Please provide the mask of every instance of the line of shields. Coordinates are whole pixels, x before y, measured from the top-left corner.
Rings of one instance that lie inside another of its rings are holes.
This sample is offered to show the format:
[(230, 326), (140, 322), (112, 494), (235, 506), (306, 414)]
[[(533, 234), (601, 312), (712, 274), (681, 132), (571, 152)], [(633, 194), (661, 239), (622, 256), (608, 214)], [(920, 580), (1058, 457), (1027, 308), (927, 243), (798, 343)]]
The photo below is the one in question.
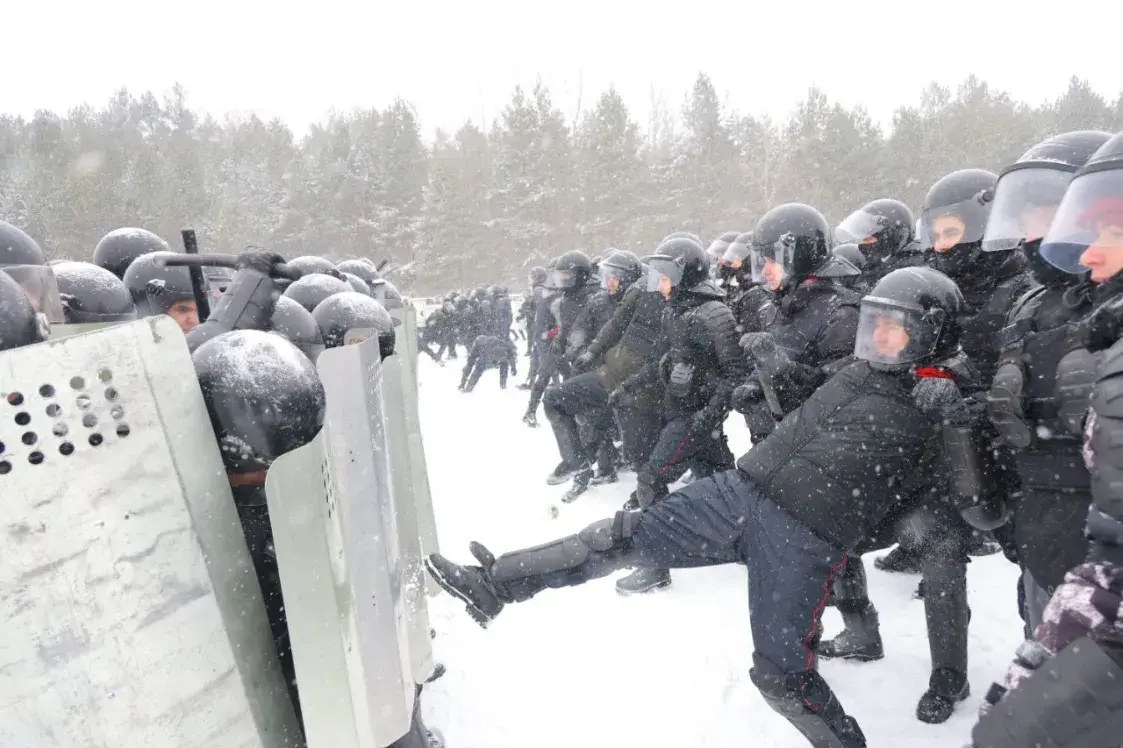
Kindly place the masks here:
[[(232, 748), (301, 746), (295, 713), (282, 678), (261, 597), (218, 448), (184, 337), (173, 321), (160, 315), (0, 353), (0, 527), (4, 533), (0, 564), (0, 745), (12, 748)], [(350, 344), (323, 352), (316, 363), (328, 399), (324, 426), (314, 441), (277, 459), (268, 472), (266, 486), (308, 745), (312, 748), (386, 748), (409, 734), (420, 687), (435, 670), (426, 597), (438, 592), (423, 572), (422, 555), (438, 549), (418, 414), (415, 309), (409, 304), (397, 311), (399, 353), (381, 362), (377, 337), (359, 329), (348, 335)]]

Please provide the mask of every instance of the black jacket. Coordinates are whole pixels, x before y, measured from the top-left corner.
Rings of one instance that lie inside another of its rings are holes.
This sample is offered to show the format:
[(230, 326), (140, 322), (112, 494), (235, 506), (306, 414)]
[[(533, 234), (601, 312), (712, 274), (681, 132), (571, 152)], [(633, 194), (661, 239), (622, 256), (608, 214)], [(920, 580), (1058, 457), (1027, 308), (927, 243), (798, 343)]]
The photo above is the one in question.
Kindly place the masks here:
[(953, 279), (960, 288), (969, 309), (957, 316), (961, 328), (960, 341), (965, 353), (979, 371), (982, 387), (988, 387), (996, 371), (1000, 345), (999, 335), (1015, 302), (1031, 288), (1033, 282), (1026, 271), (1023, 254), (1010, 251), (985, 256), (969, 272)]
[(873, 369), (866, 361), (857, 361), (842, 369), (778, 424), (772, 434), (739, 459), (736, 466), (758, 484), (772, 500), (824, 539), (849, 552), (877, 530), (883, 519), (902, 501), (901, 488), (935, 435), (938, 426), (915, 406), (911, 393), (916, 378), (911, 374), (892, 374)]

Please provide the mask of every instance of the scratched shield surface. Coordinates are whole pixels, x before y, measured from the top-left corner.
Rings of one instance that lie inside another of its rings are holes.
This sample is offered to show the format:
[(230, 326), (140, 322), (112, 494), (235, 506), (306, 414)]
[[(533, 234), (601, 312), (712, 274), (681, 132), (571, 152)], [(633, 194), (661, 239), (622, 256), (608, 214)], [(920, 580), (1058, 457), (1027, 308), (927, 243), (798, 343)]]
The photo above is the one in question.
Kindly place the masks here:
[(192, 747), (283, 746), (292, 744), (296, 721), (284, 691), (256, 581), (184, 337), (170, 319), (160, 316), (0, 354), (0, 494), (3, 498), (3, 561), (0, 565), (0, 617), (5, 623), (0, 645), (0, 719), (33, 745), (85, 748), (133, 745)]

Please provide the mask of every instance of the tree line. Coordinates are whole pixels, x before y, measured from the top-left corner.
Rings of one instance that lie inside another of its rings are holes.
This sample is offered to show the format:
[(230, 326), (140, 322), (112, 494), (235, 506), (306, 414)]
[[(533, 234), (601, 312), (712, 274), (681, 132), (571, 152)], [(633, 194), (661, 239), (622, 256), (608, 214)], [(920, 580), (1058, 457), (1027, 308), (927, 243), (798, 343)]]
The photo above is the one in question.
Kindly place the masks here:
[(389, 259), (400, 286), (422, 294), (495, 281), (522, 285), (526, 269), (572, 248), (584, 248), (594, 254), (612, 246), (647, 252), (670, 230), (692, 230), (707, 240), (726, 230), (747, 231), (768, 207), (792, 200), (810, 203), (835, 222), (869, 199), (895, 197), (918, 209), (930, 184), (949, 171), (970, 166), (998, 170), (1045, 136), (1077, 129), (1123, 130), (1123, 94), (1110, 102), (1075, 77), (1061, 96), (1037, 107), (1025, 104), (971, 76), (953, 90), (930, 83), (917, 105), (898, 108), (886, 133), (860, 108), (846, 108), (813, 87), (785, 122), (725, 108), (707, 75), (701, 74), (677, 115), (660, 104), (642, 129), (616, 90), (604, 91), (591, 109), (568, 122), (544, 85), (516, 90), (499, 117), (485, 129), (471, 122), (426, 141), (418, 113), (402, 99), (388, 107), (335, 115), (298, 139), (284, 123), (250, 117), (221, 119), (192, 109), (179, 85), (164, 97), (120, 91), (102, 107), (79, 106), (63, 115), (42, 110), (29, 119), (0, 115), (0, 217), (25, 229), (54, 257), (88, 259), (97, 240), (111, 229), (128, 225), (151, 229), (176, 245), (180, 227), (194, 226), (205, 251), (235, 252), (247, 244), (267, 246), (290, 258), (302, 254)]

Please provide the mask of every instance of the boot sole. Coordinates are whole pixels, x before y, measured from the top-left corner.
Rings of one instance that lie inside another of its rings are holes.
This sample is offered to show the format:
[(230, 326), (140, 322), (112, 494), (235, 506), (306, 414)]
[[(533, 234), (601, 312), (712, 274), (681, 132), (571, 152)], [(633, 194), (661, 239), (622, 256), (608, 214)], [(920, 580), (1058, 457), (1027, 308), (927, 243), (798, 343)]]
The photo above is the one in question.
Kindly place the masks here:
[[(947, 716), (941, 719), (935, 718), (927, 718), (917, 710), (916, 716), (918, 720), (926, 724), (942, 724), (947, 722), (955, 713), (959, 705), (966, 701), (970, 695), (970, 689), (969, 684), (965, 687), (964, 691), (957, 695), (952, 703), (952, 707)], [(935, 715), (932, 717), (937, 717), (941, 715)]]
[(875, 655), (871, 654), (840, 654), (826, 653), (821, 651), (816, 653), (820, 659), (831, 660), (845, 660), (857, 662), (872, 662), (882, 660), (885, 656), (883, 652)]
[(671, 579), (642, 589), (624, 589), (616, 586), (616, 591), (619, 595), (627, 597), (636, 595), (647, 594), (670, 587), (672, 583)]
[(480, 610), (472, 600), (464, 595), (461, 591), (450, 583), (438, 569), (433, 566), (427, 557), (424, 561), (425, 567), (431, 576), (445, 592), (464, 603), (468, 613), (482, 628), (486, 629), (493, 619)]

